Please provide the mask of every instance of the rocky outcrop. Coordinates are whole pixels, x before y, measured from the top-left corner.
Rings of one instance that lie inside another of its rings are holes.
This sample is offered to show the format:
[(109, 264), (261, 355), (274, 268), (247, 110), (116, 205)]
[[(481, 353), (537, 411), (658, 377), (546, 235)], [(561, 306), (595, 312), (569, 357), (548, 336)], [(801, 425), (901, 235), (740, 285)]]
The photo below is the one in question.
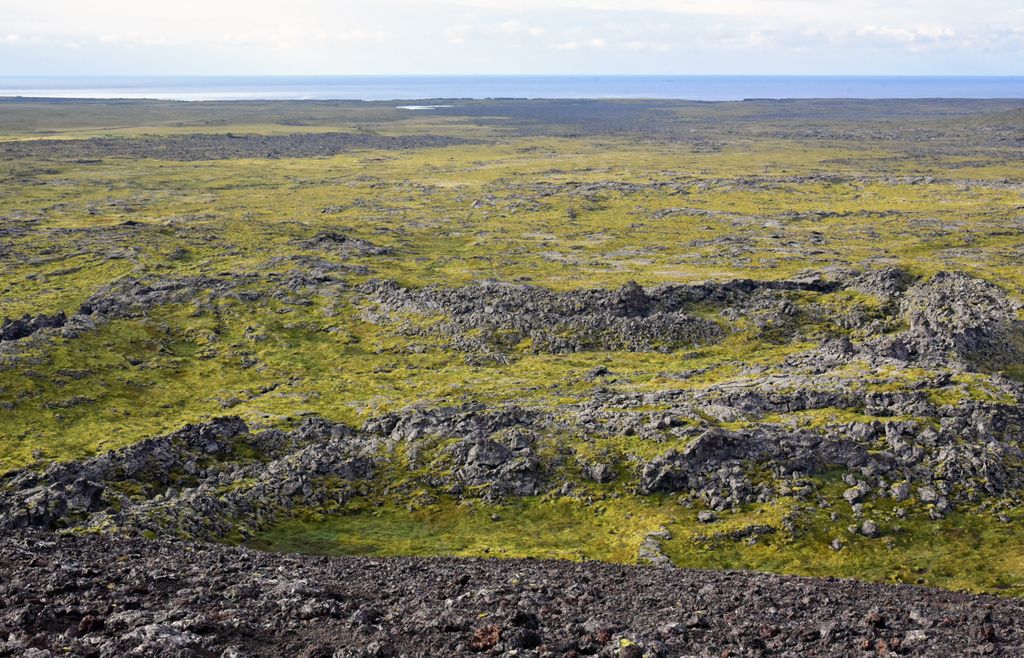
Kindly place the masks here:
[(456, 495), (471, 495), (476, 492), (488, 499), (538, 494), (545, 480), (545, 468), (533, 450), (537, 435), (553, 422), (547, 415), (515, 406), (509, 406), (489, 409), (481, 405), (470, 404), (459, 407), (411, 410), (402, 414), (389, 414), (370, 421), (363, 428), (365, 432), (386, 437), (392, 445), (405, 444), (415, 456), (422, 452), (420, 447), (438, 439), (459, 439), (446, 448), (433, 465), (436, 470), (447, 474), (434, 479), (434, 484)]
[(771, 496), (771, 490), (763, 485), (754, 485), (744, 467), (750, 464), (767, 464), (781, 476), (797, 473), (816, 473), (830, 467), (852, 469), (867, 464), (871, 459), (864, 447), (840, 437), (829, 437), (807, 432), (790, 433), (760, 427), (749, 431), (707, 430), (683, 451), (672, 450), (644, 465), (638, 486), (643, 493), (691, 491), (705, 493), (710, 508), (717, 509), (752, 502), (762, 502)]
[(160, 305), (189, 303), (201, 298), (205, 295), (214, 297), (227, 295), (247, 279), (253, 280), (256, 276), (246, 277), (217, 278), (205, 276), (158, 279), (146, 281), (133, 277), (122, 278), (100, 289), (81, 305), (78, 315), (95, 316), (106, 319), (137, 317), (147, 310)]
[[(1019, 318), (1021, 307), (994, 284), (960, 273), (941, 272), (927, 281), (917, 281), (907, 272), (892, 268), (782, 281), (740, 280), (717, 284), (665, 285), (645, 289), (633, 282), (618, 290), (587, 290), (559, 293), (532, 286), (489, 282), (458, 288), (406, 289), (391, 281), (373, 281), (358, 288), (371, 303), (363, 313), (368, 321), (396, 326), (405, 333), (438, 336), (448, 340), (453, 348), (472, 353), (499, 354), (513, 349), (553, 353), (593, 350), (670, 351), (722, 339), (741, 320), (760, 329), (772, 341), (802, 338), (802, 324), (832, 322), (847, 331), (859, 330), (868, 340), (853, 344), (845, 334), (828, 343), (832, 361), (863, 355), (931, 365), (961, 364), (970, 369), (989, 371), (1024, 362), (1024, 323)], [(847, 289), (877, 298), (883, 305), (870, 313), (854, 307), (838, 313), (810, 304), (797, 304), (785, 295), (797, 292), (829, 293)], [(707, 310), (718, 308), (720, 317), (712, 319)], [(409, 320), (421, 315), (423, 322)]]
[(91, 525), (101, 527), (109, 526), (132, 531), (206, 539), (241, 537), (274, 521), (279, 513), (288, 512), (297, 507), (320, 508), (327, 504), (343, 504), (359, 490), (351, 486), (353, 482), (370, 480), (374, 474), (374, 460), (352, 445), (348, 436), (314, 444), (286, 457), (263, 464), (256, 464), (238, 468), (212, 482), (208, 478), (195, 486), (164, 494), (140, 503), (123, 506), (120, 511), (88, 519)]
[(283, 511), (340, 504), (362, 492), (359, 483), (373, 479), (378, 460), (390, 458), (397, 447), (417, 455), (432, 439), (462, 437), (439, 456), (447, 475), (429, 480), (431, 485), (454, 494), (492, 499), (538, 494), (545, 482), (545, 469), (533, 450), (534, 430), (543, 428), (545, 416), (515, 407), (491, 410), (475, 405), (384, 416), (368, 423), (363, 432), (315, 417), (290, 432), (271, 430), (253, 434), (238, 417), (226, 417), (199, 424), (90, 459), (53, 464), (40, 471), (26, 469), (0, 477), (0, 528), (61, 527), (98, 528), (126, 532), (216, 539), (248, 533), (271, 522)]
[(890, 267), (875, 269), (870, 269), (854, 273), (846, 278), (846, 286), (850, 289), (879, 299), (888, 304), (898, 301), (904, 292), (915, 282), (916, 278), (908, 272), (899, 268)]
[(338, 231), (326, 230), (317, 232), (311, 239), (299, 243), (306, 249), (321, 251), (329, 251), (346, 257), (355, 256), (372, 256), (383, 255), (391, 253), (391, 249), (376, 245), (367, 240), (352, 237)]
[(540, 461), (532, 449), (530, 441), (520, 439), (509, 446), (490, 439), (479, 438), (462, 441), (451, 448), (449, 452), (456, 465), (453, 477), (460, 483), (454, 490), (460, 493), (467, 487), (486, 487), (486, 498), (500, 498), (504, 496), (531, 496), (539, 493), (544, 478)]
[(226, 417), (195, 425), (87, 460), (54, 464), (39, 472), (29, 469), (0, 477), (0, 528), (50, 527), (90, 527), (214, 539), (266, 524), (279, 512), (298, 506), (318, 506), (330, 501), (343, 502), (348, 495), (345, 486), (319, 486), (329, 479), (336, 484), (372, 478), (374, 442), (363, 440), (345, 426), (314, 419), (290, 433), (271, 431), (253, 435), (238, 417)]
[(550, 421), (546, 414), (514, 405), (509, 405), (491, 408), (479, 403), (469, 403), (457, 407), (411, 408), (399, 413), (390, 413), (371, 419), (364, 424), (362, 431), (387, 437), (393, 441), (414, 441), (426, 436), (461, 437), (467, 439), (487, 438), (498, 432), (521, 426), (542, 425)]
[(714, 293), (695, 288), (687, 293), (668, 291), (651, 296), (640, 286), (631, 284), (617, 291), (592, 290), (569, 293), (558, 293), (531, 286), (489, 283), (453, 289), (435, 287), (418, 290), (405, 289), (392, 282), (374, 282), (360, 289), (374, 303), (363, 315), (370, 321), (389, 324), (402, 322), (399, 318), (411, 313), (427, 318), (440, 317), (440, 321), (424, 327), (404, 322), (400, 328), (407, 333), (425, 333), (440, 336), (451, 341), (452, 347), (469, 352), (501, 352), (525, 346), (532, 352), (562, 353), (589, 350), (665, 351), (707, 342), (721, 337), (724, 332), (718, 323), (685, 312), (683, 298), (698, 299)]
[(910, 326), (903, 338), (909, 347), (924, 362), (940, 365), (958, 361), (973, 369), (994, 370), (1024, 363), (1024, 323), (1020, 318), (1021, 305), (1009, 299), (1005, 292), (992, 283), (957, 272), (940, 272), (930, 280), (909, 289), (901, 303), (901, 310)]
[[(819, 348), (789, 356), (781, 367), (768, 372), (752, 368), (719, 383), (642, 393), (617, 393), (604, 386), (614, 375), (598, 366), (588, 376), (596, 387), (591, 397), (544, 411), (514, 405), (411, 408), (370, 419), (361, 430), (315, 418), (292, 430), (251, 433), (239, 419), (218, 419), (91, 459), (18, 472), (0, 479), (0, 527), (96, 527), (213, 538), (243, 534), (296, 507), (333, 507), (360, 493), (381, 467), (407, 460), (408, 474), (382, 486), (395, 496), (413, 490), (488, 500), (544, 494), (570, 495), (575, 477), (603, 485), (622, 483), (642, 493), (675, 493), (717, 511), (785, 496), (810, 497), (806, 477), (839, 468), (849, 478), (847, 503), (855, 506), (876, 496), (911, 498), (920, 489), (937, 492), (926, 501), (931, 514), (940, 516), (961, 502), (1012, 495), (1024, 489), (1024, 385), (984, 372), (963, 380), (963, 370), (1016, 357), (1017, 306), (996, 286), (954, 273), (915, 283), (900, 270), (769, 283), (741, 281), (712, 285), (642, 287), (632, 283), (618, 290), (557, 293), (533, 287), (487, 284), (455, 289), (406, 290), (393, 283), (368, 283), (356, 292), (373, 303), (363, 311), (376, 322), (411, 313), (441, 319), (407, 331), (435, 332), (466, 348), (500, 350), (523, 341), (554, 352), (596, 348), (661, 349), (679, 341), (707, 340), (723, 327), (694, 313), (694, 305), (742, 310), (744, 323), (777, 329), (804, 311), (787, 311), (785, 293), (827, 292), (845, 287), (876, 296), (905, 322), (906, 329), (857, 342), (846, 336), (825, 341)], [(60, 331), (73, 330), (80, 322), (141, 315), (154, 305), (193, 300), (200, 289), (215, 295), (248, 295), (236, 280), (198, 278), (148, 282), (127, 278), (93, 296)], [(285, 279), (298, 290), (335, 281), (325, 269), (323, 279)], [(586, 443), (599, 441), (621, 448), (586, 450)], [(885, 346), (905, 345), (900, 355)]]
[[(877, 420), (827, 425), (816, 431), (795, 431), (777, 424), (760, 423), (743, 430), (707, 429), (682, 450), (671, 450), (642, 466), (638, 488), (644, 492), (694, 492), (715, 509), (771, 499), (776, 493), (770, 482), (751, 482), (748, 473), (768, 468), (776, 478), (797, 478), (838, 468), (858, 475), (864, 488), (857, 500), (868, 494), (886, 497), (893, 482), (912, 482), (922, 486), (938, 483), (951, 499), (976, 500), (979, 495), (1001, 496), (1024, 489), (1024, 414), (1016, 404), (968, 403), (942, 406), (924, 405), (912, 395), (867, 395)], [(740, 397), (741, 408), (726, 414), (732, 407), (720, 407), (720, 415), (752, 418), (790, 407), (783, 395), (775, 398), (776, 403), (752, 406), (750, 394)], [(908, 410), (924, 411), (939, 422), (937, 428), (920, 421), (886, 419), (907, 414)], [(858, 404), (856, 395), (850, 404)]]
[(0, 323), (0, 342), (18, 340), (29, 336), (42, 329), (57, 328), (63, 327), (67, 320), (65, 313), (61, 311), (51, 315), (41, 314), (36, 316), (26, 315), (19, 319), (10, 319), (4, 318)]
[[(221, 418), (91, 459), (18, 472), (0, 479), (0, 527), (93, 527), (209, 538), (244, 535), (292, 509), (332, 507), (360, 494), (381, 467), (406, 459), (408, 476), (379, 484), (398, 497), (411, 488), (460, 497), (491, 500), (556, 492), (570, 496), (572, 479), (582, 477), (606, 485), (623, 480), (641, 493), (678, 493), (715, 511), (787, 496), (809, 497), (807, 477), (837, 468), (849, 477), (847, 503), (856, 505), (876, 496), (906, 499), (922, 488), (937, 493), (926, 501), (932, 514), (942, 516), (960, 502), (977, 502), (982, 496), (1002, 497), (1024, 490), (1024, 407), (1017, 403), (962, 400), (954, 404), (938, 404), (931, 395), (957, 385), (949, 377), (939, 377), (924, 390), (873, 391), (838, 374), (755, 378), (744, 384), (639, 394), (615, 394), (561, 407), (556, 415), (511, 405), (415, 408), (370, 419), (360, 431), (315, 417), (293, 430), (251, 433), (239, 418)], [(855, 409), (865, 420), (826, 422), (815, 428), (799, 428), (764, 419), (774, 413)], [(674, 446), (653, 459), (642, 459), (629, 448), (575, 456), (570, 447), (592, 439), (630, 437), (644, 453), (669, 440)], [(1024, 400), (1022, 387), (1006, 382), (1003, 392)], [(723, 429), (718, 422), (743, 422), (746, 428)]]
[[(517, 353), (562, 353), (588, 351), (672, 351), (717, 342), (738, 328), (758, 330), (768, 342), (807, 341), (807, 325), (822, 327), (815, 337), (823, 342), (817, 351), (792, 356), (792, 366), (811, 363), (832, 367), (865, 357), (880, 363), (887, 361), (990, 372), (1024, 363), (1024, 321), (1020, 321), (1021, 306), (994, 284), (960, 273), (941, 272), (928, 280), (918, 281), (902, 270), (891, 268), (772, 281), (739, 280), (720, 283), (642, 287), (632, 282), (617, 290), (585, 290), (562, 293), (533, 286), (488, 282), (457, 288), (433, 286), (420, 289), (405, 288), (392, 281), (371, 281), (351, 291), (364, 319), (407, 335), (441, 339), (449, 347), (466, 353), (472, 362), (508, 361)], [(233, 297), (249, 303), (268, 296), (288, 303), (305, 304), (309, 295), (347, 291), (338, 274), (357, 271), (351, 267), (307, 257), (291, 272), (212, 277), (204, 276), (161, 279), (122, 278), (96, 291), (72, 317), (42, 315), (4, 322), (0, 339), (9, 341), (48, 328), (64, 327), (64, 336), (73, 337), (109, 318), (138, 318), (157, 305), (189, 303), (200, 306), (216, 298)], [(300, 244), (307, 249), (330, 252), (342, 257), (386, 255), (391, 249), (337, 231), (325, 230)], [(839, 310), (792, 296), (806, 293), (827, 294), (847, 289), (877, 298), (883, 305), (872, 309), (855, 304)], [(270, 291), (255, 292), (249, 284), (270, 282)]]

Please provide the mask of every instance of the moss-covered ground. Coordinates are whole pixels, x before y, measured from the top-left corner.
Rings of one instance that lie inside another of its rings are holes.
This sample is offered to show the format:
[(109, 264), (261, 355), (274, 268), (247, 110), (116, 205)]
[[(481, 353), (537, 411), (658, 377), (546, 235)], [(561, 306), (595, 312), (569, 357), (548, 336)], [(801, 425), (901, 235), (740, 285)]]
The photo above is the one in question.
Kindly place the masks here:
[[(99, 453), (212, 416), (238, 413), (254, 428), (292, 425), (311, 413), (351, 424), (411, 405), (510, 402), (549, 410), (590, 397), (599, 388), (646, 392), (741, 381), (752, 369), (766, 371), (840, 328), (818, 319), (784, 342), (751, 327), (713, 345), (671, 353), (592, 352), (534, 355), (526, 345), (507, 363), (476, 364), (441, 341), (369, 322), (342, 289), (373, 279), (394, 279), (404, 286), (462, 285), (485, 279), (533, 284), (557, 290), (735, 279), (785, 279), (810, 270), (897, 265), (922, 276), (950, 268), (985, 277), (1019, 299), (1024, 295), (1024, 165), (1018, 150), (1024, 116), (1015, 102), (897, 102), (523, 104), (503, 101), (465, 103), (445, 112), (411, 113), (371, 103), (91, 103), (5, 101), (0, 104), (0, 142), (176, 134), (364, 132), (381, 135), (440, 135), (473, 140), (460, 145), (402, 150), (357, 150), (328, 157), (181, 161), (146, 158), (77, 159), (41, 147), (33, 157), (0, 158), (0, 318), (75, 310), (87, 299), (127, 276), (150, 282), (200, 276), (233, 280), (249, 275), (229, 296), (208, 291), (183, 303), (158, 305), (134, 316), (113, 319), (75, 338), (27, 339), (0, 355), (0, 471)], [(941, 521), (897, 520), (885, 509), (877, 521), (902, 528), (880, 541), (849, 535), (838, 552), (828, 547), (836, 525), (823, 510), (794, 515), (805, 531), (758, 536), (755, 543), (693, 537), (793, 513), (776, 507), (746, 510), (705, 528), (679, 503), (624, 493), (613, 499), (531, 500), (494, 505), (448, 501), (410, 510), (406, 500), (364, 501), (339, 515), (288, 520), (257, 539), (262, 548), (346, 554), (440, 554), (555, 557), (634, 561), (643, 536), (664, 524), (674, 536), (663, 549), (678, 565), (862, 577), (1020, 594), (1022, 573), (1020, 516), (1005, 524), (986, 512), (958, 511)], [(311, 257), (341, 268), (344, 285), (280, 295), (280, 283)], [(391, 249), (386, 255), (343, 254), (311, 248), (305, 241), (325, 229)], [(794, 295), (794, 303), (872, 313), (877, 299), (844, 293)], [(1001, 395), (965, 373), (933, 401), (948, 404), (958, 395), (990, 400)], [(850, 409), (768, 417), (797, 425), (850, 421)], [(589, 447), (653, 457), (627, 436)], [(912, 389), (921, 382), (909, 370), (876, 385)], [(599, 365), (615, 378), (594, 382), (585, 375)], [(1022, 365), (1005, 373), (1021, 379)]]
[[(672, 538), (659, 540), (663, 552), (679, 567), (755, 570), (808, 576), (855, 578), (893, 584), (904, 583), (1013, 596), (1024, 596), (1024, 539), (1018, 527), (1024, 520), (1020, 511), (1011, 515), (1009, 522), (998, 522), (976, 509), (964, 509), (936, 522), (918, 514), (905, 519), (892, 515), (892, 505), (878, 504), (863, 513), (886, 529), (886, 538), (872, 539), (846, 529), (863, 521), (845, 510), (836, 524), (828, 516), (829, 510), (778, 505), (757, 505), (736, 513), (727, 513), (711, 525), (697, 522), (697, 512), (665, 498), (628, 496), (587, 504), (577, 499), (525, 500), (499, 505), (448, 501), (412, 510), (390, 504), (375, 508), (357, 504), (338, 516), (300, 516), (283, 522), (256, 537), (250, 545), (264, 550), (332, 555), (522, 557), (636, 563), (639, 549), (648, 534), (665, 527)], [(787, 515), (799, 525), (798, 532), (788, 532), (780, 526)], [(759, 534), (751, 528), (772, 528), (771, 533)], [(836, 538), (843, 543), (837, 551), (831, 544)]]

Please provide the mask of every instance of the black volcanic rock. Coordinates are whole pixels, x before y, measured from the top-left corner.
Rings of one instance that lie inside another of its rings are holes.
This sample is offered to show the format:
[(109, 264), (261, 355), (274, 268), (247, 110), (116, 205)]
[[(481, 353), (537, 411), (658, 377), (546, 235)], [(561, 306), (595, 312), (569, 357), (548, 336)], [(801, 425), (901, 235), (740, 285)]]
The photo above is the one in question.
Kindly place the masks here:
[(28, 531), (0, 534), (0, 656), (22, 657), (207, 656), (405, 656), (414, 657), (491, 655), (548, 658), (571, 656), (786, 656), (969, 655), (1020, 656), (1024, 651), (1024, 601), (906, 586), (888, 586), (740, 572), (714, 572), (559, 561), (395, 558), (330, 558), (271, 554), (207, 544), (127, 539), (109, 535), (74, 537)]

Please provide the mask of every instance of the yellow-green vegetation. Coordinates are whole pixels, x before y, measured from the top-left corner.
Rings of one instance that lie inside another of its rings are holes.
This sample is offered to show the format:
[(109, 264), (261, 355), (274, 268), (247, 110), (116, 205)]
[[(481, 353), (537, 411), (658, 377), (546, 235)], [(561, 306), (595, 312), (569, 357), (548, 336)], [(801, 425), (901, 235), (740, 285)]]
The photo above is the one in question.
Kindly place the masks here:
[(653, 527), (670, 519), (670, 504), (643, 499), (617, 499), (586, 506), (569, 499), (543, 501), (525, 498), (512, 503), (487, 505), (476, 502), (459, 503), (447, 501), (412, 511), (391, 505), (378, 508), (357, 506), (344, 514), (320, 519), (286, 521), (251, 542), (254, 546), (268, 550), (340, 555), (387, 555), (534, 558), (633, 562), (645, 534)]
[[(678, 537), (665, 543), (665, 552), (678, 566), (720, 569), (747, 569), (819, 577), (846, 577), (885, 583), (904, 583), (1013, 596), (1024, 596), (1024, 536), (1011, 524), (1021, 522), (1021, 514), (1014, 514), (1011, 523), (1002, 523), (973, 509), (957, 512), (936, 522), (920, 516), (900, 520), (883, 509), (869, 509), (862, 517), (876, 519), (886, 534), (879, 538), (868, 538), (847, 529), (848, 525), (860, 526), (862, 519), (855, 519), (847, 512), (836, 522), (828, 521), (825, 512), (812, 513), (806, 525), (795, 538), (777, 534), (758, 537), (756, 543), (728, 539), (709, 542), (694, 541), (691, 533), (680, 533)], [(726, 518), (728, 522), (720, 531), (739, 530), (751, 524), (764, 523), (767, 515), (757, 510)], [(837, 538), (843, 547), (836, 551), (830, 545)]]
[[(908, 583), (1005, 595), (1024, 596), (1024, 539), (1016, 527), (1024, 518), (1016, 511), (1006, 524), (976, 510), (963, 510), (937, 522), (919, 517), (901, 519), (893, 513), (894, 504), (882, 502), (867, 506), (860, 518), (853, 518), (847, 508), (836, 523), (828, 519), (828, 510), (778, 504), (753, 506), (737, 513), (728, 513), (712, 524), (699, 524), (695, 513), (672, 500), (655, 497), (625, 496), (588, 504), (577, 499), (523, 500), (498, 506), (447, 501), (412, 511), (391, 505), (379, 507), (356, 505), (340, 515), (289, 519), (258, 535), (250, 544), (263, 550), (331, 555), (521, 557), (638, 563), (638, 551), (648, 534), (665, 527), (672, 537), (658, 540), (663, 552), (679, 567), (756, 570), (819, 577), (850, 577), (885, 583)], [(870, 539), (846, 528), (870, 518), (880, 524), (884, 536)], [(794, 534), (782, 528), (782, 519), (792, 517), (801, 530)], [(836, 538), (843, 543), (837, 551), (830, 545)]]
[[(286, 519), (253, 540), (260, 548), (339, 554), (546, 557), (634, 562), (647, 535), (664, 525), (673, 536), (658, 542), (676, 565), (846, 576), (1022, 595), (1022, 516), (1000, 522), (990, 508), (964, 506), (936, 521), (921, 504), (904, 520), (889, 501), (825, 509), (788, 502), (748, 506), (706, 525), (675, 499), (636, 494), (636, 471), (669, 450), (685, 451), (707, 426), (742, 431), (758, 424), (828, 433), (854, 424), (914, 423), (933, 430), (939, 422), (920, 414), (882, 415), (862, 405), (719, 414), (711, 403), (659, 427), (657, 400), (617, 407), (610, 396), (698, 392), (716, 395), (846, 390), (874, 394), (921, 394), (915, 409), (972, 404), (1014, 404), (1015, 396), (989, 371), (886, 365), (862, 358), (819, 369), (820, 354), (799, 361), (829, 339), (882, 340), (908, 328), (893, 303), (857, 288), (780, 290), (744, 315), (709, 301), (688, 309), (694, 318), (723, 330), (721, 337), (676, 349), (545, 351), (512, 329), (498, 329), (499, 358), (479, 358), (441, 332), (450, 309), (394, 311), (385, 322), (360, 290), (381, 279), (409, 288), (463, 286), (490, 280), (563, 292), (749, 279), (774, 282), (891, 266), (924, 280), (942, 270), (959, 270), (999, 285), (1014, 301), (1024, 300), (1024, 163), (1019, 156), (1020, 115), (1013, 102), (758, 102), (707, 104), (644, 101), (579, 103), (460, 102), (448, 111), (410, 114), (381, 103), (0, 102), (0, 319), (67, 313), (68, 328), (0, 341), (0, 473), (90, 456), (219, 415), (239, 415), (253, 431), (293, 427), (313, 415), (359, 427), (366, 420), (412, 407), (514, 404), (571, 423), (581, 404), (602, 397), (599, 413), (647, 415), (654, 434), (565, 432), (542, 436), (533, 448), (571, 480), (575, 498), (546, 496), (498, 503), (450, 499), (450, 491), (427, 486), (455, 439), (431, 436), (416, 460), (405, 442), (383, 448), (372, 497)], [(314, 157), (291, 157), (287, 150), (193, 157), (152, 147), (168, 136), (212, 140), (228, 151), (249, 138), (295, 136), (312, 141), (329, 132), (376, 138), (437, 138), (444, 142), (390, 148), (385, 141)], [(118, 154), (86, 157), (74, 149), (92, 138), (134, 139)], [(613, 483), (585, 482), (582, 464), (606, 460), (617, 469)], [(870, 516), (883, 527), (875, 540), (845, 530)], [(75, 317), (83, 303), (118, 301), (113, 310)], [(1024, 381), (1024, 365), (1010, 363), (1003, 374)], [(459, 338), (485, 340), (484, 331), (472, 327)], [(758, 524), (773, 532), (743, 534)]]

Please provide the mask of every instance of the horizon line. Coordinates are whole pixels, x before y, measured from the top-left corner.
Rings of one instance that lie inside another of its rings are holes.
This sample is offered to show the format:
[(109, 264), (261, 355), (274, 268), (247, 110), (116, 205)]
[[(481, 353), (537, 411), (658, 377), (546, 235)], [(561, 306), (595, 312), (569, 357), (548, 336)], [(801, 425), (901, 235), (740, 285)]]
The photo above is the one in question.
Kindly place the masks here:
[(372, 78), (395, 77), (412, 78), (463, 77), (518, 78), (574, 78), (685, 77), (720, 78), (888, 78), (896, 79), (905, 78), (977, 78), (1024, 79), (1024, 74), (969, 74), (937, 73), (919, 74), (911, 73), (883, 74), (861, 73), (645, 73), (295, 73), (269, 73), (265, 74), (239, 73), (203, 73), (199, 74), (185, 73), (90, 74), (70, 74), (58, 73), (36, 74), (10, 74), (0, 73), (0, 78), (211, 78)]

